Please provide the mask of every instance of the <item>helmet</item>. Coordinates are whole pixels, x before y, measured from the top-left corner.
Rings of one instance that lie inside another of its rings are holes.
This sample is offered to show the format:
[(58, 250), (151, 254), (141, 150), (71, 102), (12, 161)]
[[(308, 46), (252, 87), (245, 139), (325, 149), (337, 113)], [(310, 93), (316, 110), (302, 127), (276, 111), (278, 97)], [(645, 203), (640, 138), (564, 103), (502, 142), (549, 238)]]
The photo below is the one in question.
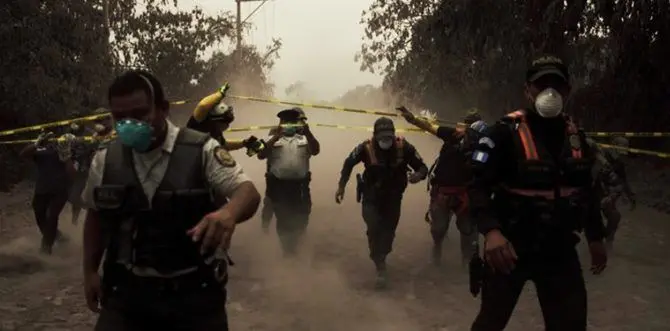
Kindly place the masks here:
[(302, 121), (307, 120), (306, 114), (305, 113), (302, 108), (298, 107), (294, 107), (296, 108), (292, 108), (297, 112), (298, 112), (298, 119)]
[(208, 119), (212, 121), (219, 121), (229, 123), (233, 122), (235, 118), (232, 106), (228, 105), (223, 102), (219, 102), (210, 112), (208, 115)]

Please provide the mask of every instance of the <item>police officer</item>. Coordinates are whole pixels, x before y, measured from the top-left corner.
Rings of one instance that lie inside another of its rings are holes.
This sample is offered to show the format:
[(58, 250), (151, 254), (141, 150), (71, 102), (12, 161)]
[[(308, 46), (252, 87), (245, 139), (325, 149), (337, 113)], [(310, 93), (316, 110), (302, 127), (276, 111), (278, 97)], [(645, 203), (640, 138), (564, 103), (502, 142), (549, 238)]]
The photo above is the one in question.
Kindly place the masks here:
[[(254, 185), (227, 151), (207, 135), (188, 129), (179, 129), (167, 119), (169, 105), (159, 81), (146, 71), (129, 71), (116, 78), (107, 92), (118, 138), (95, 154), (82, 198), (88, 208), (84, 230), (84, 273), (86, 300), (90, 309), (100, 313), (95, 330), (228, 330), (225, 306), (226, 261), (216, 253), (226, 249), (236, 224), (251, 218), (259, 205), (260, 197)], [(102, 286), (98, 270), (104, 252)]]
[(508, 114), (488, 131), (490, 140), (480, 141), (473, 154), (474, 178), (470, 193), (472, 215), (480, 232), (485, 236), (484, 258), (488, 266), (484, 275), (480, 310), (471, 330), (493, 331), (504, 330), (526, 281), (530, 280), (535, 283), (547, 330), (586, 330), (587, 298), (580, 262), (575, 247), (580, 238), (574, 233), (584, 228), (591, 254), (591, 269), (594, 274), (602, 272), (606, 266), (607, 256), (603, 241), (605, 233), (599, 209), (598, 197), (593, 186), (591, 170), (594, 162), (593, 152), (587, 145), (584, 133), (578, 130), (571, 119), (563, 113), (563, 102), (570, 92), (569, 73), (563, 62), (555, 56), (545, 56), (534, 61), (526, 74), (526, 96), (531, 106)]
[(612, 139), (612, 144), (615, 148), (598, 149), (599, 153), (597, 158), (599, 171), (596, 174), (596, 182), (601, 193), (601, 210), (607, 222), (606, 227), (607, 236), (606, 241), (609, 250), (612, 248), (616, 232), (621, 220), (621, 214), (617, 208), (617, 203), (620, 197), (624, 195), (629, 202), (631, 210), (634, 210), (636, 206), (636, 199), (627, 178), (624, 158), (628, 154), (627, 150), (629, 143), (627, 139), (619, 136)]
[(84, 140), (82, 137), (87, 133), (86, 127), (73, 122), (70, 126), (70, 134), (76, 137), (72, 142), (71, 148), (73, 169), (74, 173), (68, 199), (71, 205), (72, 215), (71, 221), (73, 225), (77, 225), (80, 213), (82, 209), (81, 194), (85, 185), (92, 157), (98, 147), (96, 142)]
[(61, 139), (61, 144), (55, 137), (55, 133), (48, 131), (42, 131), (34, 143), (26, 146), (20, 151), (19, 155), (24, 158), (30, 158), (36, 164), (37, 175), (32, 202), (36, 222), (42, 236), (40, 252), (44, 254), (50, 255), (56, 240), (64, 238), (58, 229), (60, 215), (68, 199), (68, 192), (71, 185), (71, 179), (72, 167), (71, 154), (68, 148), (70, 139), (69, 135)]
[(223, 136), (223, 132), (229, 129), (230, 125), (235, 119), (233, 107), (223, 102), (226, 92), (229, 88), (229, 84), (225, 84), (215, 92), (203, 98), (197, 105), (187, 123), (187, 128), (193, 129), (201, 132), (208, 133), (211, 137), (219, 142), (221, 146), (230, 151), (238, 150), (244, 148), (255, 149), (261, 146), (257, 144), (258, 139), (253, 136), (243, 140), (228, 140)]
[[(266, 176), (266, 191), (263, 199), (263, 203), (261, 213), (261, 225), (264, 233), (269, 233), (269, 229), (272, 219), (274, 215), (274, 210), (273, 206), (272, 201), (268, 193), (268, 189), (270, 186), (268, 182), (269, 177)], [(292, 108), (299, 113), (298, 120), (299, 122), (306, 123), (307, 119), (306, 115), (303, 110), (299, 107)], [(268, 135), (271, 137), (277, 135), (277, 127), (272, 127), (269, 131)], [(266, 171), (269, 172), (269, 169)]]
[[(283, 251), (286, 256), (296, 255), (299, 242), (307, 227), (312, 205), (310, 189), (311, 174), (309, 167), (310, 157), (320, 154), (320, 144), (304, 120), (304, 113), (297, 107), (280, 111), (277, 115), (280, 120), (280, 124), (275, 131), (275, 135), (268, 140), (264, 149), (259, 152), (257, 156), (260, 160), (267, 159), (266, 188), (266, 194), (276, 217), (276, 227)], [(269, 224), (269, 220), (264, 219), (264, 224)]]
[(431, 197), (429, 211), (429, 217), (431, 233), (433, 240), (432, 258), (435, 265), (440, 264), (442, 253), (442, 245), (448, 230), (452, 215), (456, 215), (456, 223), (460, 233), (461, 259), (463, 266), (467, 263), (475, 252), (476, 243), (478, 239), (478, 234), (469, 217), (467, 186), (471, 180), (471, 155), (474, 145), (479, 141), (481, 133), (485, 125), (476, 109), (469, 110), (462, 122), (468, 127), (454, 128), (435, 124), (424, 118), (415, 116), (404, 108), (399, 108), (407, 121), (421, 129), (434, 135), (443, 140), (443, 144), (436, 162), (430, 169), (434, 169), (429, 184)]
[[(377, 274), (376, 281), (376, 288), (384, 288), (387, 284), (386, 256), (391, 252), (396, 229), (400, 218), (402, 197), (408, 183), (417, 183), (427, 177), (428, 169), (415, 147), (403, 138), (396, 136), (394, 124), (390, 118), (382, 117), (375, 121), (372, 138), (356, 146), (345, 160), (343, 166), (335, 197), (336, 203), (340, 204), (344, 197), (345, 188), (353, 169), (358, 163), (363, 162), (365, 167), (364, 172), (358, 183), (357, 191), (362, 193), (362, 214), (367, 227), (367, 234), (370, 257), (375, 265)], [(414, 172), (408, 175), (409, 168)]]

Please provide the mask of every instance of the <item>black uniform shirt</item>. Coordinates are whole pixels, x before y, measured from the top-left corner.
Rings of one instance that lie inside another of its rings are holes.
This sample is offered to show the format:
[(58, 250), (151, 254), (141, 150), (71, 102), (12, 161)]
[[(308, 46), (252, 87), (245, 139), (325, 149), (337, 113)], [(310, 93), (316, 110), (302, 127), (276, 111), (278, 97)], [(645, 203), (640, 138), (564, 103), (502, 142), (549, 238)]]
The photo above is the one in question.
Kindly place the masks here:
[(443, 140), (443, 144), (440, 151), (434, 171), (434, 177), (431, 184), (438, 186), (463, 186), (467, 185), (471, 178), (471, 170), (463, 148), (462, 140), (465, 139), (465, 135), (456, 130), (455, 128), (440, 126), (437, 131), (437, 137)]
[[(516, 147), (513, 141), (512, 131), (509, 124), (498, 122), (487, 131), (487, 137), (480, 140), (473, 155), (474, 176), (472, 185), (470, 188), (471, 212), (480, 232), (484, 234), (493, 229), (501, 228), (501, 222), (493, 206), (493, 199), (497, 199), (493, 193), (495, 188), (502, 184), (511, 182), (517, 175), (518, 164)], [(535, 141), (543, 145), (555, 160), (560, 159), (566, 138), (566, 121), (561, 117), (549, 119), (543, 118), (531, 111), (527, 111), (527, 117), (528, 125)], [(593, 180), (589, 180), (583, 184), (588, 193), (588, 215), (583, 221), (584, 232), (589, 241), (601, 240), (604, 236), (605, 231), (600, 212), (598, 196), (593, 188)], [(582, 149), (588, 158), (592, 154), (585, 140), (582, 139)], [(548, 186), (548, 190), (554, 189)]]
[(69, 188), (70, 183), (70, 179), (66, 170), (66, 164), (60, 160), (55, 147), (40, 147), (36, 149), (33, 157), (37, 170), (37, 177), (35, 189), (35, 194), (65, 194)]
[[(363, 142), (355, 147), (354, 149), (345, 160), (341, 172), (340, 183), (340, 187), (344, 187), (349, 179), (354, 167), (359, 163), (362, 162), (367, 166), (370, 162), (366, 146), (369, 142)], [(403, 143), (403, 152), (404, 158), (398, 168), (405, 169), (409, 166), (413, 171), (422, 173), (424, 179), (427, 174), (428, 169), (415, 147), (406, 140)], [(373, 143), (375, 150), (375, 154), (379, 163), (388, 165), (395, 161), (397, 153), (395, 147), (385, 151), (380, 149)], [(407, 182), (407, 178), (404, 171), (402, 178), (398, 178), (398, 184), (406, 186)]]

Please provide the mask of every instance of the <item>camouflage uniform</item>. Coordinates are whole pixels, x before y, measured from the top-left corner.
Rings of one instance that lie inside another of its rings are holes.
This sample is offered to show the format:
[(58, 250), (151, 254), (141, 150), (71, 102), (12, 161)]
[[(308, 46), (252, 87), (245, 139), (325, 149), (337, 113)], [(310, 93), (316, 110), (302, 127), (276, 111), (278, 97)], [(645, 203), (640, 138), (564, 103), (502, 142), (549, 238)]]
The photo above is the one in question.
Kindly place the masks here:
[[(621, 220), (621, 214), (617, 208), (617, 201), (624, 194), (631, 204), (631, 210), (636, 206), (635, 196), (631, 189), (627, 179), (623, 157), (628, 153), (624, 150), (612, 149), (604, 149), (596, 147), (597, 155), (596, 169), (594, 169), (596, 184), (600, 191), (601, 197), (601, 209), (603, 214), (607, 221), (607, 243), (611, 247), (613, 243), (615, 235)], [(623, 137), (615, 137), (612, 141), (612, 145), (626, 148), (628, 147), (628, 140)], [(597, 146), (593, 141), (590, 141), (593, 146)]]

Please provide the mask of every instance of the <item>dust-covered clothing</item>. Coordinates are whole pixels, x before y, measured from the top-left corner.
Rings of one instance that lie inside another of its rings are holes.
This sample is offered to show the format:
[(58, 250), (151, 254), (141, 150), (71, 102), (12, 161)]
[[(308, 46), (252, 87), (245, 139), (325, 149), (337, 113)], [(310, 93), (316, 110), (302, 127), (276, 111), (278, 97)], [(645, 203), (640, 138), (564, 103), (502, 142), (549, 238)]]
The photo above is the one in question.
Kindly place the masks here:
[(276, 228), (284, 253), (291, 255), (296, 253), (298, 245), (308, 226), (312, 205), (310, 186), (311, 178), (309, 166), (309, 162), (312, 155), (309, 149), (309, 144), (305, 135), (296, 134), (289, 136), (281, 136), (273, 146), (266, 146), (270, 149), (267, 161), (266, 186), (266, 195), (267, 199), (264, 203), (268, 204), (268, 210), (264, 209), (263, 220), (267, 226), (272, 211), (276, 217)]
[(408, 183), (407, 173), (410, 168), (414, 171), (420, 173), (422, 179), (426, 177), (428, 170), (421, 157), (415, 147), (403, 138), (397, 138), (392, 148), (383, 151), (372, 139), (357, 145), (345, 160), (341, 172), (339, 187), (344, 187), (352, 173), (354, 166), (363, 161), (365, 170), (362, 176), (362, 188), (358, 188), (362, 191), (362, 214), (367, 227), (367, 234), (370, 254), (370, 258), (379, 266), (383, 264), (387, 255), (391, 252), (396, 230), (400, 216), (402, 198)]

